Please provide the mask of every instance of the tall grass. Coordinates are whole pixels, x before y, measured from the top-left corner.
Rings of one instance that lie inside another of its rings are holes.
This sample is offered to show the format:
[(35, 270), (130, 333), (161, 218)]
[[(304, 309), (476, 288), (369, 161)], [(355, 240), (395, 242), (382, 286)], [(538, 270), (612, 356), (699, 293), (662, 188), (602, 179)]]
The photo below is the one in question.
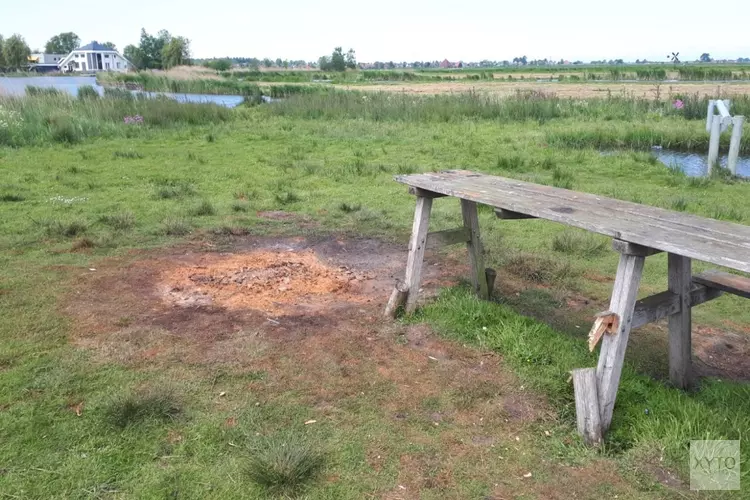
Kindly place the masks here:
[[(166, 98), (121, 98), (110, 93), (101, 98), (90, 96), (78, 99), (66, 94), (33, 91), (24, 97), (10, 97), (0, 96), (0, 145), (16, 147), (30, 145), (41, 145), (51, 143), (76, 143), (91, 137), (130, 137), (139, 133), (139, 129), (155, 127), (160, 128), (182, 125), (200, 125), (224, 122), (232, 119), (234, 115), (231, 110), (218, 105), (205, 103), (182, 103)], [(142, 117), (142, 123), (125, 123), (125, 117)]]

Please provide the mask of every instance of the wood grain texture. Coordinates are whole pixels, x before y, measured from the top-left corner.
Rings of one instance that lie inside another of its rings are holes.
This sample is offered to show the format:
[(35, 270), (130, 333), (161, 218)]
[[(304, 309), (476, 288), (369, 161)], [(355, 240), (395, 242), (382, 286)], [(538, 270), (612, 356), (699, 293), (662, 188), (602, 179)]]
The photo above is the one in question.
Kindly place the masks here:
[(462, 170), (396, 176), (398, 182), (447, 195), (573, 226), (621, 240), (750, 273), (750, 227), (744, 225), (710, 219), (686, 213), (676, 212), (600, 196)]
[(586, 444), (592, 446), (597, 446), (601, 444), (602, 440), (602, 431), (600, 417), (600, 410), (598, 404), (596, 370), (595, 368), (573, 369), (572, 375), (574, 390), (576, 412), (577, 428), (578, 432), (583, 438)]
[(535, 219), (536, 217), (530, 215), (512, 211), (500, 208), (496, 208), (495, 211), (496, 217), (500, 219), (507, 220), (532, 219)]
[(616, 334), (603, 336), (599, 360), (597, 368), (597, 383), (602, 432), (606, 433), (610, 426), (624, 360), (625, 353), (631, 328), (637, 293), (642, 274), (645, 257), (621, 254), (609, 309), (620, 318), (619, 328)]
[(693, 281), (700, 284), (746, 298), (750, 298), (750, 278), (748, 278), (737, 275), (716, 270), (709, 270), (693, 277)]
[(423, 262), (432, 204), (432, 198), (422, 197), (417, 197), (412, 231), (410, 239), (405, 278), (405, 284), (408, 289), (408, 294), (405, 307), (406, 314), (410, 314), (415, 311), (420, 285)]
[(612, 244), (613, 250), (617, 251), (618, 253), (630, 255), (646, 256), (650, 256), (661, 252), (661, 250), (656, 249), (637, 244), (624, 241), (617, 239), (613, 239)]
[(478, 215), (476, 203), (465, 199), (460, 199), (464, 226), (470, 233), (470, 238), (467, 244), (467, 251), (468, 251), (472, 285), (475, 292), (481, 299), (488, 299), (489, 297), (487, 280), (484, 263), (483, 248), (480, 236)]
[(408, 295), (408, 287), (403, 283), (397, 283), (387, 303), (384, 313), (385, 318), (395, 319), (399, 308), (405, 305)]
[[(665, 291), (650, 296), (636, 302), (633, 315), (631, 329), (637, 328), (677, 313), (681, 311), (681, 299), (679, 295), (670, 291)], [(719, 297), (724, 293), (721, 290), (704, 286), (693, 282), (691, 289), (690, 296), (690, 306), (694, 307)]]
[(670, 380), (675, 387), (686, 389), (690, 388), (692, 377), (691, 319), (691, 294), (692, 282), (691, 259), (671, 253), (668, 256), (668, 290), (678, 296), (680, 310), (669, 316), (669, 368)]

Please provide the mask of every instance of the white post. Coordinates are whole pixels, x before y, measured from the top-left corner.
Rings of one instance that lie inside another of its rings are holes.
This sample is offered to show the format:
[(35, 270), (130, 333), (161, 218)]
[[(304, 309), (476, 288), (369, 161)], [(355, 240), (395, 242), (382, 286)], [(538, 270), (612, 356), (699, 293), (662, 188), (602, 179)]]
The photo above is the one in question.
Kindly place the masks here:
[(715, 105), (715, 101), (713, 100), (709, 100), (708, 103), (707, 119), (706, 124), (706, 132), (710, 132), (713, 118)]
[(737, 175), (737, 166), (743, 129), (745, 117), (743, 116), (735, 116), (733, 120), (733, 128), (730, 142), (730, 146), (728, 156), (728, 163), (727, 165), (732, 175)]
[(712, 173), (713, 168), (717, 165), (718, 161), (720, 139), (721, 123), (722, 119), (720, 115), (713, 116), (710, 138), (708, 157), (708, 176)]

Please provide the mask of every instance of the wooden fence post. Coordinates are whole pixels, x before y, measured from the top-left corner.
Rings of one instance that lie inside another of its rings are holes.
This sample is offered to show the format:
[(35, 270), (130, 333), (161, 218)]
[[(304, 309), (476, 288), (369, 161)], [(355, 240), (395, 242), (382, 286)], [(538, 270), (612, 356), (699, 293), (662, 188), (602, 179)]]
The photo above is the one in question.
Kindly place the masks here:
[(733, 119), (733, 128), (730, 142), (730, 146), (728, 156), (728, 162), (727, 164), (728, 168), (733, 175), (737, 175), (737, 166), (743, 129), (745, 118), (744, 116), (735, 116)]
[(718, 161), (722, 118), (718, 115), (714, 115), (712, 121), (708, 157), (708, 174), (710, 175), (715, 167), (717, 166)]
[(714, 100), (709, 100), (708, 102), (708, 106), (706, 126), (706, 132), (710, 133), (713, 121), (715, 102)]

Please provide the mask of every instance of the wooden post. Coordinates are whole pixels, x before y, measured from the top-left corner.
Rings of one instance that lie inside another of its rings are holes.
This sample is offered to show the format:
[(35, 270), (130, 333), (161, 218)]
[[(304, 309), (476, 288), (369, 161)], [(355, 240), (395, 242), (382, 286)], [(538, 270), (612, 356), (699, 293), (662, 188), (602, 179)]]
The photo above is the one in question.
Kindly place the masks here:
[(416, 308), (421, 279), (422, 268), (432, 204), (432, 198), (428, 197), (418, 196), (416, 201), (416, 205), (412, 231), (409, 244), (409, 250), (404, 284), (408, 291), (405, 308), (406, 314), (411, 314)]
[(602, 430), (600, 416), (600, 411), (598, 401), (596, 372), (596, 368), (584, 368), (580, 369), (574, 369), (572, 372), (575, 400), (577, 427), (578, 432), (583, 438), (586, 444), (592, 446), (597, 446), (601, 444), (602, 438)]
[(745, 118), (744, 116), (735, 116), (733, 119), (733, 128), (730, 143), (727, 167), (733, 175), (737, 175), (737, 166), (743, 129)]
[(669, 369), (670, 379), (673, 385), (682, 389), (689, 389), (691, 382), (691, 292), (692, 284), (691, 259), (676, 254), (668, 253), (668, 290), (680, 297), (680, 311), (669, 317)]
[(597, 370), (597, 382), (602, 433), (606, 433), (610, 426), (625, 355), (628, 340), (632, 322), (637, 293), (642, 274), (645, 256), (621, 254), (616, 278), (610, 303), (609, 311), (617, 314), (620, 319), (618, 331), (613, 335), (604, 335)]
[(467, 249), (469, 256), (471, 279), (472, 287), (479, 297), (483, 299), (488, 299), (488, 289), (483, 256), (483, 249), (480, 237), (477, 207), (476, 203), (472, 201), (461, 199), (461, 204), (464, 227), (468, 228), (470, 232), (470, 239), (467, 243)]
[(719, 115), (715, 115), (712, 122), (708, 156), (708, 174), (711, 175), (713, 168), (717, 166), (719, 153), (721, 118)]
[(713, 121), (714, 112), (715, 108), (715, 101), (713, 100), (709, 100), (708, 105), (707, 117), (706, 126), (706, 133), (710, 133)]
[(492, 298), (493, 294), (494, 286), (497, 274), (496, 270), (492, 268), (486, 268), (485, 271), (486, 278), (488, 290), (488, 296)]
[(403, 283), (397, 283), (388, 301), (384, 312), (384, 316), (391, 319), (395, 318), (399, 307), (403, 306), (406, 302), (408, 295), (408, 287)]

